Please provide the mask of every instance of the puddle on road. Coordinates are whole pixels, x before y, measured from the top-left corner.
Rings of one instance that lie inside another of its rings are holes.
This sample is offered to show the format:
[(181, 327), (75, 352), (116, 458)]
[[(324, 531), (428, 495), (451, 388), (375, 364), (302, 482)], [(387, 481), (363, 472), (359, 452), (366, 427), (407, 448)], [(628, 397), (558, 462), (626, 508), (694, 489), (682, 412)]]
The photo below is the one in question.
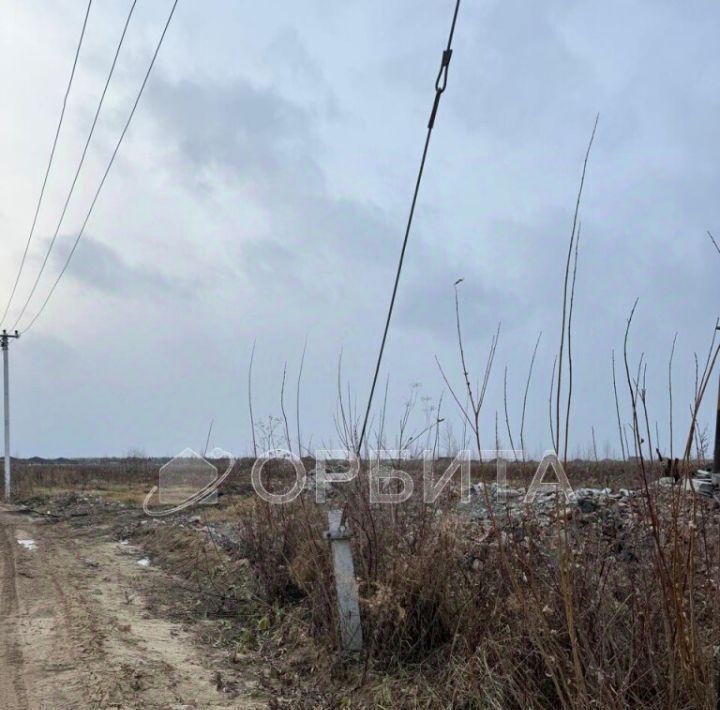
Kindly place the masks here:
[(148, 558), (144, 558), (137, 561), (137, 565), (141, 566), (142, 567), (149, 567), (150, 565), (150, 561)]
[(32, 551), (37, 548), (36, 542), (32, 539), (18, 539), (17, 542), (26, 549)]

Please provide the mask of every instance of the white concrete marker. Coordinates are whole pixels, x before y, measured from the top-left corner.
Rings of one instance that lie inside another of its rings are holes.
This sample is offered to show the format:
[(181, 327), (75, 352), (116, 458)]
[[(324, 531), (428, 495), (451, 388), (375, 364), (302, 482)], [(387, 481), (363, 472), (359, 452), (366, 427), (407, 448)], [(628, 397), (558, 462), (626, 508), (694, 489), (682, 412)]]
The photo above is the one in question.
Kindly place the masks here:
[(358, 596), (357, 582), (355, 577), (349, 531), (346, 525), (341, 526), (342, 516), (342, 510), (333, 510), (328, 512), (329, 529), (326, 535), (331, 542), (338, 606), (338, 612), (341, 640), (343, 650), (356, 652), (362, 649), (363, 643)]

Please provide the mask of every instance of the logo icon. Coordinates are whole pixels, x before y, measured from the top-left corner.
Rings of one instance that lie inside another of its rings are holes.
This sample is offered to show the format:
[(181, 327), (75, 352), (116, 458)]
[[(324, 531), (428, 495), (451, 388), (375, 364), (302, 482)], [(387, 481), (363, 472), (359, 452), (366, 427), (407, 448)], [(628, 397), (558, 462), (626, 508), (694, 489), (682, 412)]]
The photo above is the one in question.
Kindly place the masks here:
[[(170, 460), (160, 468), (158, 485), (153, 487), (144, 500), (143, 509), (148, 515), (155, 516), (169, 515), (196, 504), (212, 505), (217, 503), (218, 495), (217, 489), (228, 476), (235, 465), (235, 458), (231, 453), (216, 447), (205, 455), (201, 455), (190, 448), (185, 449)], [(173, 507), (160, 510), (151, 510), (148, 503), (157, 492), (160, 505), (169, 505)], [(220, 466), (224, 466), (224, 472), (219, 476)]]

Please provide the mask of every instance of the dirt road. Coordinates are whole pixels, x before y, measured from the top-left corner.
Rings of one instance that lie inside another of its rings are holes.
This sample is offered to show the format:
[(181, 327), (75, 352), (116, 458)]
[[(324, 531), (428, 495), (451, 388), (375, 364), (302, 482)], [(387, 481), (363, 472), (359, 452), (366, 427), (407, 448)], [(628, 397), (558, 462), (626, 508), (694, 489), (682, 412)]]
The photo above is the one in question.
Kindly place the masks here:
[(159, 618), (147, 603), (145, 590), (162, 582), (163, 571), (138, 564), (142, 552), (101, 535), (91, 527), (79, 530), (65, 523), (53, 523), (0, 505), (0, 706), (4, 710), (86, 708), (264, 708), (263, 702), (252, 698), (253, 688), (241, 686), (231, 697), (219, 687), (213, 652), (195, 643), (193, 635), (168, 619)]

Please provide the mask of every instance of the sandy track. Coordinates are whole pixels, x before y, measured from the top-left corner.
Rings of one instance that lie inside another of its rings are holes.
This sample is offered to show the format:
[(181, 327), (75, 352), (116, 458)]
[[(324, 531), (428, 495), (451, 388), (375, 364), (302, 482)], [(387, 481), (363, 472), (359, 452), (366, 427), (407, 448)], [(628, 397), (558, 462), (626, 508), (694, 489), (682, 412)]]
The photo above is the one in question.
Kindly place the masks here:
[(89, 528), (81, 532), (63, 523), (53, 523), (0, 506), (0, 706), (5, 710), (85, 708), (252, 708), (264, 705), (250, 698), (250, 690), (241, 688), (239, 697), (228, 697), (217, 689), (212, 655), (195, 644), (191, 635), (178, 625), (150, 613), (144, 593), (150, 583), (164, 583), (162, 571), (138, 567), (139, 552), (108, 539)]

